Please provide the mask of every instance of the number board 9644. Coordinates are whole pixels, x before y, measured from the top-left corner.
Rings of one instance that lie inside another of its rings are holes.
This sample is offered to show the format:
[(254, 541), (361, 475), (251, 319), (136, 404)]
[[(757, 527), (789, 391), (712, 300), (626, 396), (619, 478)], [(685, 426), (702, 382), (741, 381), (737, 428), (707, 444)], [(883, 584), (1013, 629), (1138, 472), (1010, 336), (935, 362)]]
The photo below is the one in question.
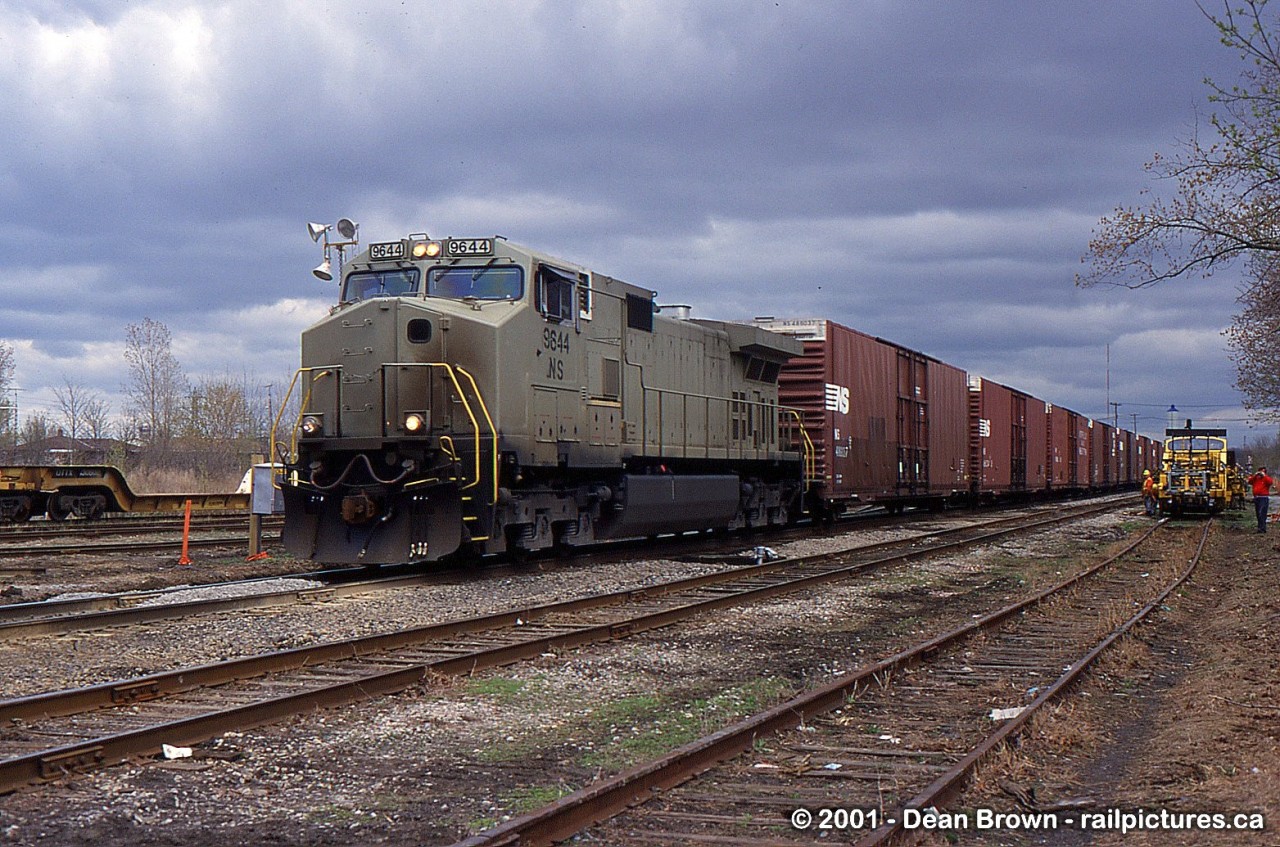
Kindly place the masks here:
[(487, 256), (493, 254), (493, 240), (488, 238), (480, 239), (448, 239), (445, 243), (445, 254), (452, 256)]
[(381, 261), (406, 258), (406, 242), (402, 241), (375, 243), (369, 244), (369, 257), (371, 261)]

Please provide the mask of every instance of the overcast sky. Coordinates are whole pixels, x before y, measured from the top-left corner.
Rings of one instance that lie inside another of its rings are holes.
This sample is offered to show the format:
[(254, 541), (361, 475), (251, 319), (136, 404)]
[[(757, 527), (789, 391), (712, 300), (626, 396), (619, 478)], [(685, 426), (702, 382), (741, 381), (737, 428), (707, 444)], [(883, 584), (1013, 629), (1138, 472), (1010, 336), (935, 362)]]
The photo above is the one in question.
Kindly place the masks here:
[(1222, 331), (1235, 308), (1235, 273), (1141, 290), (1076, 288), (1073, 280), (1099, 218), (1152, 186), (1142, 164), (1208, 125), (1206, 78), (1234, 82), (1241, 66), (1191, 0), (1043, 3), (939, 0), (511, 2), (146, 2), (0, 2), (0, 337), (15, 345), (22, 412), (57, 410), (52, 389), (67, 380), (99, 391), (121, 410), (125, 327), (148, 316), (170, 327), (177, 357), (191, 379), (228, 374), (277, 383), (296, 368), (300, 329), (325, 314), (337, 291), (309, 273), (321, 257), (304, 224), (353, 217), (365, 243), (424, 231), (436, 236), (498, 235), (659, 291), (659, 303), (692, 303), (696, 318), (825, 317), (909, 346), (1091, 416), (1110, 419), (1108, 400), (1119, 403), (1121, 425), (1158, 434), (1171, 402), (1199, 420), (1243, 418)]

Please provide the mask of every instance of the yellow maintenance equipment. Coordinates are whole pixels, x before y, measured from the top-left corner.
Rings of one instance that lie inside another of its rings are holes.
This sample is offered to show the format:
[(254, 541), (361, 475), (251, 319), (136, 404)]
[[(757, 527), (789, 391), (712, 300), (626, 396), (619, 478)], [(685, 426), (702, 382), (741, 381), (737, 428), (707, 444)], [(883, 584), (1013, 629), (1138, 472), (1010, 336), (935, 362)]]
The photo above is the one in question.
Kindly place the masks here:
[(1238, 494), (1239, 485), (1234, 483), (1233, 457), (1228, 449), (1226, 429), (1192, 428), (1189, 421), (1187, 427), (1167, 429), (1157, 492), (1159, 510), (1163, 514), (1178, 515), (1186, 513), (1216, 514), (1229, 506)]

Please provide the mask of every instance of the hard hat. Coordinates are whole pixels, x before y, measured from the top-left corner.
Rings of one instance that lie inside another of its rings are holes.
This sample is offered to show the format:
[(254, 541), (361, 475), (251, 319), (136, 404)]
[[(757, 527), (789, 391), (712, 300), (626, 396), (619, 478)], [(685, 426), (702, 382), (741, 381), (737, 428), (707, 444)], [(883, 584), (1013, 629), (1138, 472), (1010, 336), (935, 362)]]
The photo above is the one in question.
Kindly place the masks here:
[(1146, 477), (1150, 477), (1152, 473), (1148, 470), (1144, 470), (1143, 474), (1145, 478)]

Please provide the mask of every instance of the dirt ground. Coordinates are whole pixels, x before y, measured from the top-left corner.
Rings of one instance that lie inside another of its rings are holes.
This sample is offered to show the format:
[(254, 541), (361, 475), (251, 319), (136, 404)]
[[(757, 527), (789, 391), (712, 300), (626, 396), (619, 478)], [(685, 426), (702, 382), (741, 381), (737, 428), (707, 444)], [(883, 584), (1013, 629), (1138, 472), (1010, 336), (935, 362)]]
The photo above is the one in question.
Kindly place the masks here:
[[(931, 843), (1094, 845), (1101, 847), (1185, 847), (1208, 845), (1280, 846), (1280, 574), (1280, 532), (1273, 523), (1267, 536), (1254, 534), (1252, 515), (1229, 514), (1214, 528), (1198, 571), (1159, 614), (1101, 666), (1068, 702), (1035, 723), (1019, 745), (985, 768), (971, 790), (953, 808), (973, 810), (983, 807), (1009, 812), (1049, 811), (1058, 814), (1060, 829), (956, 831), (931, 835)], [(1085, 812), (1094, 826), (1086, 832), (1079, 827)]]

